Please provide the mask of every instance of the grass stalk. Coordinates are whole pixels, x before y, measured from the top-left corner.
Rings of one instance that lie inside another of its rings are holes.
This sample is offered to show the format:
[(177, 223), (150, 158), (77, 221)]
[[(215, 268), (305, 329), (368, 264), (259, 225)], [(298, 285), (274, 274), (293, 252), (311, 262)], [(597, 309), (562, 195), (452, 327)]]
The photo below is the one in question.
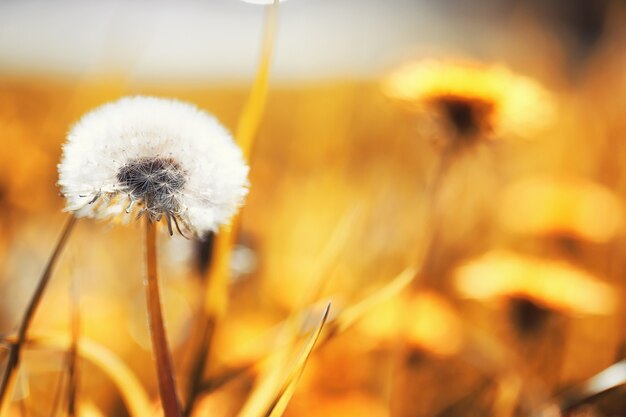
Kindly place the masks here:
[(194, 355), (189, 378), (189, 383), (187, 395), (187, 401), (184, 410), (184, 416), (186, 417), (190, 416), (199, 394), (200, 394), (207, 362), (211, 352), (212, 341), (216, 323), (214, 319), (210, 319), (201, 325), (203, 325), (201, 332), (199, 345)]
[(73, 215), (66, 222), (60, 237), (57, 243), (33, 294), (28, 304), (25, 312), (18, 329), (16, 341), (10, 347), (9, 354), (5, 371), (0, 382), (0, 417), (5, 416), (8, 410), (8, 406), (13, 391), (15, 380), (21, 359), (21, 351), (38, 307), (42, 300), (53, 271), (74, 227), (76, 219)]
[(71, 338), (68, 361), (68, 372), (67, 413), (68, 417), (76, 417), (77, 413), (77, 401), (79, 377), (78, 362), (78, 343), (80, 335), (80, 308), (77, 290), (75, 286), (75, 281), (72, 281), (71, 290)]
[[(239, 227), (239, 216), (235, 216), (230, 227), (224, 227), (216, 237), (213, 249), (212, 262), (208, 271), (209, 278), (205, 290), (204, 304), (205, 322), (201, 343), (197, 350), (192, 362), (194, 369), (190, 376), (185, 415), (188, 416), (191, 412), (198, 396), (202, 390), (202, 381), (208, 358), (213, 333), (220, 317), (225, 313), (228, 295), (228, 281), (230, 270), (231, 252), (234, 245)], [(245, 104), (236, 129), (235, 138), (243, 153), (246, 160), (250, 161), (254, 140), (258, 131), (265, 108), (269, 85), (270, 70), (278, 22), (278, 0), (274, 0), (272, 5), (268, 8), (265, 22), (262, 49), (255, 79), (249, 96)]]
[[(146, 391), (131, 369), (117, 356), (107, 348), (81, 334), (77, 341), (76, 351), (78, 358), (94, 365), (107, 376), (119, 391), (122, 399), (131, 417), (142, 417), (155, 415), (155, 408)], [(31, 348), (44, 349), (66, 352), (71, 348), (72, 340), (66, 333), (46, 332), (32, 332), (25, 344)]]

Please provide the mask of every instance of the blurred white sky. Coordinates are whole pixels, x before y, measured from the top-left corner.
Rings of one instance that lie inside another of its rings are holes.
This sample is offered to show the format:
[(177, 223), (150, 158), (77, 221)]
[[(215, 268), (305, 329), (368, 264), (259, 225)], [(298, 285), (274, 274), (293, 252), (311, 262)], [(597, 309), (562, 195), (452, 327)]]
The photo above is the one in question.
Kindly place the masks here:
[[(182, 1), (134, 0), (81, 1), (77, 0), (1, 0), (0, 5), (0, 72), (18, 74), (65, 74), (72, 75), (99, 72), (122, 71), (138, 81), (155, 81), (166, 80), (182, 82), (211, 79), (218, 80), (245, 81), (252, 77), (259, 52), (265, 11), (263, 6), (249, 4), (236, 0), (188, 0)], [(442, 10), (427, 6), (438, 3), (426, 0), (289, 0), (281, 4), (279, 30), (273, 72), (274, 80), (301, 80), (335, 77), (355, 77), (364, 78), (376, 75), (413, 56), (452, 46), (465, 47), (482, 34), (474, 31), (484, 25), (473, 24), (473, 37), (467, 37), (471, 20), (456, 21)]]

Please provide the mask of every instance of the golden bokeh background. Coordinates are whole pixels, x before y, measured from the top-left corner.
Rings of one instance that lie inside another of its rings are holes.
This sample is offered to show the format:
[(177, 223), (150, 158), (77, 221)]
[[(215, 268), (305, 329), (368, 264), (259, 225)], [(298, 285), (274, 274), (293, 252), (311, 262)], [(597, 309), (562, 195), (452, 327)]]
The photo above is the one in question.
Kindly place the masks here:
[[(547, 415), (610, 416), (626, 414), (623, 390), (626, 374), (621, 368), (603, 379), (595, 376), (625, 358), (625, 259), (626, 149), (626, 8), (618, 1), (519, 3), (484, 1), (477, 12), (497, 17), (514, 35), (482, 40), (482, 53), (470, 44), (447, 48), (445, 42), (406, 35), (406, 44), (416, 44), (416, 55), (379, 64), (386, 69), (371, 76), (339, 74), (304, 80), (271, 78), (265, 110), (251, 156), (250, 193), (244, 206), (231, 265), (227, 312), (217, 322), (206, 358), (205, 382), (192, 416), (265, 415), (251, 400), (261, 385), (286, 375), (330, 300), (329, 319), (286, 408), (285, 416), (524, 416)], [(85, 219), (78, 222), (36, 315), (31, 335), (51, 335), (67, 341), (32, 342), (25, 349), (7, 416), (68, 415), (68, 342), (72, 320), (79, 317), (81, 338), (94, 345), (79, 345), (77, 402), (80, 416), (135, 416), (127, 400), (138, 382), (152, 415), (159, 415), (157, 383), (151, 356), (144, 297), (144, 251), (139, 224), (113, 225)], [(0, 332), (5, 338), (5, 352), (66, 219), (58, 189), (56, 168), (67, 129), (87, 110), (125, 95), (146, 94), (187, 100), (215, 115), (234, 132), (253, 82), (222, 82), (222, 75), (191, 82), (173, 77), (161, 81), (132, 79), (123, 69), (87, 72), (78, 77), (46, 73), (45, 66), (21, 73), (8, 67), (0, 76)], [(161, 283), (166, 319), (181, 397), (185, 399), (202, 330), (208, 244), (164, 234), (159, 235)], [(450, 2), (441, 13), (457, 24), (466, 11), (460, 2)], [(284, 5), (295, 10), (299, 0), (291, 0)], [(442, 27), (438, 32), (455, 32), (459, 27)], [(367, 49), (367, 39), (353, 49)], [(599, 24), (588, 16), (599, 12)], [(259, 49), (244, 52), (257, 57)]]

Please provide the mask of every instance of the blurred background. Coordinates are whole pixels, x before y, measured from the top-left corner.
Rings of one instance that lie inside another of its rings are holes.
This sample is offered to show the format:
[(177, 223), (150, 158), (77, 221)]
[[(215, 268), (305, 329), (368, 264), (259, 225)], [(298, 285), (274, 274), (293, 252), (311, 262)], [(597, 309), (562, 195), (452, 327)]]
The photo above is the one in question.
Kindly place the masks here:
[[(266, 108), (251, 155), (251, 185), (231, 263), (228, 305), (206, 344), (202, 306), (210, 275), (212, 242), (160, 236), (160, 265), (166, 320), (182, 398), (197, 397), (190, 415), (241, 416), (263, 415), (263, 407), (251, 401), (272, 378), (286, 373), (294, 358), (276, 353), (288, 345), (296, 355), (329, 300), (332, 304), (326, 330), (308, 362), (285, 416), (511, 416), (544, 415), (613, 416), (626, 414), (622, 385), (626, 378), (624, 251), (626, 88), (626, 6), (618, 0), (441, 0), (289, 0), (281, 2)], [(183, 99), (213, 113), (234, 132), (257, 71), (268, 6), (236, 0), (126, 2), (5, 0), (0, 6), (0, 335), (13, 335), (67, 216), (56, 182), (61, 146), (69, 128), (85, 111), (125, 95), (144, 94)], [(124, 226), (81, 220), (72, 236), (36, 316), (31, 334), (67, 335), (78, 316), (81, 336), (98, 347), (78, 353), (78, 416), (129, 416), (130, 379), (137, 380), (158, 416), (158, 395), (145, 313), (143, 244), (139, 224)], [(67, 416), (68, 343), (36, 345), (25, 349), (8, 416)], [(191, 390), (199, 351), (207, 361), (200, 388)], [(120, 367), (130, 373), (116, 381)]]

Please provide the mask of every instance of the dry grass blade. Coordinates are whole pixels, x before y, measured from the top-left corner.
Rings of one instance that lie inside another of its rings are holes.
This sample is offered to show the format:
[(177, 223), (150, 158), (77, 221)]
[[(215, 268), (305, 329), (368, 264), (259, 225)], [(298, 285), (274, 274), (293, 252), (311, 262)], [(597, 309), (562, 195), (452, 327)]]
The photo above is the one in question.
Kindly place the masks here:
[(269, 79), (270, 69), (278, 22), (278, 18), (279, 0), (274, 0), (272, 4), (268, 9), (265, 25), (265, 29), (260, 60), (255, 79), (251, 91), (250, 95), (239, 120), (235, 136), (237, 141), (243, 152), (246, 159), (249, 159), (252, 150), (253, 142), (260, 124), (265, 107), (269, 83)]
[(328, 303), (319, 324), (305, 346), (275, 399), (263, 416), (268, 417), (280, 417), (284, 412), (295, 390), (298, 381), (303, 372), (307, 362), (319, 338), (327, 320), (330, 310), (331, 304)]
[[(239, 215), (232, 220), (230, 227), (224, 227), (216, 237), (213, 249), (212, 262), (208, 271), (209, 278), (205, 289), (204, 304), (204, 311), (206, 315), (206, 323), (203, 336), (193, 362), (194, 371), (190, 377), (186, 406), (184, 412), (186, 416), (190, 414), (202, 386), (202, 379), (205, 369), (213, 332), (217, 323), (226, 310), (228, 297), (228, 283), (231, 261), (231, 252), (236, 240), (239, 222)], [(264, 112), (268, 89), (270, 69), (278, 22), (278, 8), (279, 1), (275, 0), (267, 12), (261, 56), (255, 79), (249, 96), (238, 122), (235, 138), (243, 153), (246, 160), (249, 160), (255, 138)]]
[(69, 417), (75, 417), (77, 413), (76, 406), (78, 383), (78, 369), (77, 365), (78, 353), (78, 342), (80, 335), (80, 311), (78, 293), (74, 281), (72, 281), (71, 290), (71, 341), (68, 360), (68, 375), (69, 379), (68, 384), (67, 413)]
[(53, 270), (67, 242), (76, 222), (76, 218), (72, 215), (67, 221), (60, 237), (41, 277), (34, 293), (30, 300), (25, 313), (18, 330), (17, 339), (10, 347), (9, 355), (5, 372), (0, 383), (0, 417), (5, 416), (8, 410), (8, 406), (14, 386), (17, 370), (19, 366), (21, 349), (26, 339), (27, 334), (37, 309), (43, 297), (46, 288), (52, 275)]
[[(94, 341), (82, 336), (77, 340), (77, 356), (94, 364), (107, 375), (119, 390), (131, 416), (136, 417), (142, 417), (154, 415), (154, 408), (147, 393), (133, 372), (111, 351)], [(51, 333), (35, 333), (28, 339), (27, 344), (32, 347), (49, 348), (59, 350), (66, 350), (70, 347), (72, 342), (68, 339), (67, 335)]]
[(517, 375), (505, 375), (497, 382), (497, 389), (493, 407), (493, 415), (504, 417), (511, 417), (515, 415), (515, 409), (519, 400), (522, 387), (522, 381)]
[[(58, 415), (63, 394), (64, 381), (67, 375), (67, 372), (60, 372), (57, 381), (55, 385), (56, 386), (55, 391), (49, 416), (54, 417)], [(26, 381), (27, 377), (23, 377), (24, 373), (22, 370), (18, 375), (22, 375), (22, 380), (25, 387), (27, 383)], [(69, 364), (69, 355), (66, 355), (65, 360), (65, 366), (67, 367)], [(22, 401), (20, 405), (26, 408), (26, 402)]]
[[(266, 18), (262, 52), (256, 76), (250, 94), (239, 119), (235, 135), (236, 141), (242, 150), (245, 158), (249, 160), (252, 151), (254, 139), (258, 130), (265, 107), (269, 82), (270, 67), (278, 20), (278, 0), (275, 0), (268, 10)], [(221, 316), (226, 309), (227, 297), (227, 287), (230, 265), (230, 254), (235, 241), (238, 228), (239, 216), (237, 216), (231, 221), (231, 226), (222, 228), (216, 238), (212, 259), (214, 260), (208, 272), (209, 278), (205, 298), (205, 308), (209, 316)]]
[[(297, 318), (289, 317), (286, 321), (282, 332), (279, 336), (279, 347), (267, 358), (258, 364), (263, 363), (263, 367), (259, 372), (258, 382), (238, 415), (240, 417), (250, 417), (267, 416), (277, 405), (277, 401), (293, 379), (294, 372), (299, 368), (300, 359), (293, 368), (289, 366), (295, 351), (295, 344), (300, 336), (299, 330), (295, 325)], [(320, 324), (316, 329), (305, 346), (303, 354), (313, 348), (325, 323), (329, 312), (330, 304), (327, 304)], [(306, 360), (305, 355), (301, 354), (298, 358)]]
[(276, 349), (269, 354), (267, 358), (263, 358), (259, 363), (254, 365), (257, 375), (257, 383), (239, 413), (237, 417), (258, 417), (272, 402), (284, 381), (285, 375), (288, 371), (287, 367), (293, 353), (293, 347), (299, 336), (299, 331), (295, 325), (296, 321), (295, 317), (289, 317), (284, 323), (282, 330), (277, 337)]
[(610, 366), (604, 370), (590, 378), (581, 384), (559, 395), (556, 400), (562, 410), (568, 410), (581, 404), (587, 400), (609, 390), (626, 384), (626, 360), (622, 360)]
[(307, 306), (319, 299), (325, 286), (331, 276), (331, 270), (337, 263), (343, 250), (347, 245), (348, 240), (357, 225), (358, 221), (362, 219), (363, 209), (363, 204), (356, 204), (355, 206), (345, 211), (334, 228), (327, 242), (312, 269), (309, 273), (308, 282), (312, 283), (304, 298), (301, 303), (301, 306)]
[[(258, 410), (264, 409), (266, 404), (271, 403), (276, 391), (280, 389), (285, 373), (288, 372), (287, 366), (292, 354), (294, 347), (302, 336), (301, 326), (303, 322), (303, 314), (293, 313), (281, 324), (281, 329), (275, 340), (272, 353), (264, 365), (265, 371), (260, 370), (260, 381), (255, 388), (242, 408), (239, 417), (252, 417), (258, 415)], [(305, 306), (310, 305), (315, 299), (319, 297), (330, 274), (330, 270), (336, 263), (362, 211), (360, 206), (356, 206), (345, 213), (334, 228), (313, 269), (306, 280), (310, 286), (299, 304)], [(308, 312), (304, 316), (309, 316)]]
[(201, 323), (202, 327), (199, 333), (199, 338), (200, 342), (196, 345), (188, 380), (187, 397), (183, 412), (183, 416), (189, 416), (194, 408), (198, 395), (202, 390), (202, 381), (208, 360), (211, 353), (212, 343), (216, 322), (215, 317), (209, 317), (205, 323)]
[[(387, 284), (355, 305), (347, 308), (342, 312), (332, 322), (328, 324), (329, 330), (320, 343), (325, 343), (339, 333), (344, 331), (378, 304), (386, 301), (396, 296), (409, 285), (416, 273), (417, 268), (408, 267)], [(210, 392), (220, 387), (224, 384), (242, 375), (258, 371), (261, 362), (268, 359), (270, 349), (275, 355), (286, 354), (290, 341), (268, 347), (265, 337), (256, 350), (260, 352), (258, 359), (222, 373), (203, 382), (201, 389), (205, 393)], [(281, 327), (292, 327), (295, 319), (291, 317), (282, 322)], [(296, 338), (302, 336), (297, 333)], [(330, 241), (335, 240), (331, 237)], [(272, 339), (277, 338), (273, 335)]]
[(414, 267), (408, 267), (387, 284), (355, 305), (347, 308), (333, 321), (332, 326), (333, 332), (342, 332), (356, 321), (367, 313), (375, 306), (400, 294), (411, 282), (419, 270)]

